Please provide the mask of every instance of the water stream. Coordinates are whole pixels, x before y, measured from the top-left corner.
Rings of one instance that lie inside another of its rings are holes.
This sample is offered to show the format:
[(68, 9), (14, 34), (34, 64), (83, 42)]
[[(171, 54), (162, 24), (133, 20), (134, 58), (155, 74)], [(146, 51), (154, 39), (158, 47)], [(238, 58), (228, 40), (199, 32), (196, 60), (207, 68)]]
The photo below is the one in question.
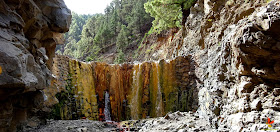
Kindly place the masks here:
[(110, 108), (110, 96), (108, 92), (106, 90), (105, 95), (105, 106), (104, 113), (106, 122), (107, 121), (111, 121)]
[(155, 63), (156, 65), (156, 69), (155, 69), (157, 73), (157, 86), (158, 84), (157, 89), (157, 93), (156, 108), (156, 112), (157, 116), (159, 116), (163, 115), (163, 110), (162, 112), (163, 107), (162, 102), (163, 104), (162, 99), (161, 87), (160, 82), (160, 68), (159, 63)]
[[(86, 63), (75, 61), (70, 61), (70, 75), (72, 75), (70, 79), (74, 90), (72, 95), (78, 95), (77, 100), (81, 100), (75, 104), (80, 111), (77, 116), (84, 116), (93, 120), (97, 120), (101, 118), (107, 121), (117, 121), (134, 119), (135, 120), (145, 118), (164, 116), (167, 112), (181, 110), (186, 111), (185, 107), (190, 103), (191, 106), (191, 100), (186, 100), (187, 97), (183, 97), (179, 98), (180, 93), (180, 89), (188, 91), (187, 86), (192, 78), (189, 78), (189, 61), (187, 57), (179, 57), (174, 60), (169, 61), (149, 62), (145, 62), (137, 64), (109, 65), (110, 64), (96, 62), (90, 63)], [(180, 109), (178, 102), (184, 108)], [(68, 113), (67, 108), (64, 113)]]

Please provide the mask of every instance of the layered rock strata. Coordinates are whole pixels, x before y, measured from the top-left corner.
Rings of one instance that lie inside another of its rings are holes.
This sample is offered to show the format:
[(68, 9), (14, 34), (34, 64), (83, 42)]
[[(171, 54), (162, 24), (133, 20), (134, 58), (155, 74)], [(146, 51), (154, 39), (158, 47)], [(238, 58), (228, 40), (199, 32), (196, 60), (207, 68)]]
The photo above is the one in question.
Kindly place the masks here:
[(279, 65), (280, 52), (279, 43), (280, 42), (278, 29), (280, 28), (280, 5), (279, 1), (243, 1), (239, 0), (235, 1), (230, 1), (223, 0), (219, 1), (205, 0), (198, 0), (197, 4), (192, 8), (186, 24), (186, 37), (183, 45), (180, 50), (173, 53), (179, 52), (179, 55), (192, 55), (197, 65), (195, 69), (195, 74), (202, 82), (199, 88), (199, 107), (198, 112), (200, 116), (209, 122), (213, 128), (222, 131), (256, 131), (268, 129), (266, 123), (268, 117), (275, 121), (272, 129), (279, 129), (280, 114), (280, 110), (278, 89), (280, 81), (279, 77), (280, 73), (278, 69)]
[[(83, 75), (93, 74), (94, 85), (89, 87), (94, 87), (96, 97), (92, 97), (92, 100), (103, 101), (104, 90), (109, 91), (112, 98), (111, 104), (113, 119), (117, 120), (146, 118), (164, 115), (168, 111), (176, 110), (189, 111), (196, 111), (195, 115), (199, 115), (199, 118), (206, 121), (207, 130), (220, 131), (256, 131), (268, 129), (266, 123), (268, 117), (275, 121), (271, 129), (279, 129), (280, 113), (279, 96), (280, 73), (279, 69), (280, 50), (279, 46), (280, 4), (279, 0), (269, 1), (264, 0), (250, 1), (238, 0), (234, 1), (230, 0), (198, 0), (194, 7), (191, 8), (190, 13), (185, 26), (186, 30), (184, 41), (176, 43), (176, 48), (172, 47), (173, 51), (173, 55), (162, 56), (162, 51), (158, 50), (154, 53), (150, 53), (150, 58), (166, 59), (174, 57), (174, 60), (169, 62), (161, 61), (158, 63), (152, 62), (132, 65), (126, 64), (121, 66), (117, 65), (110, 65), (99, 63), (92, 63), (90, 67), (84, 63), (73, 62), (69, 65), (72, 77), (81, 79), (76, 79), (77, 87), (83, 86), (86, 79)], [(176, 62), (177, 56), (188, 56), (185, 62), (189, 66), (182, 66), (185, 68), (180, 69), (181, 63)], [(79, 101), (73, 100), (75, 102), (91, 102), (83, 98), (84, 92), (78, 92), (71, 94), (79, 99)], [(180, 100), (176, 92), (184, 96), (184, 89), (192, 89), (194, 95), (187, 90), (188, 95), (184, 99)], [(91, 114), (91, 109), (101, 108), (98, 103), (89, 109), (85, 107), (80, 108), (86, 108), (83, 113)], [(131, 111), (121, 115), (128, 115), (129, 118), (116, 116), (125, 109)], [(122, 99), (127, 99), (130, 110), (123, 106)], [(103, 109), (96, 111), (93, 119), (102, 114)], [(188, 103), (189, 97), (197, 103)], [(188, 70), (187, 74), (178, 72)], [(70, 84), (76, 86), (72, 79)], [(188, 81), (189, 80), (195, 80), (193, 84)], [(189, 105), (192, 107), (182, 106), (180, 105)], [(70, 67), (77, 67), (76, 70)], [(125, 70), (119, 73), (120, 69)], [(160, 85), (161, 90), (157, 91)], [(188, 101), (179, 103), (176, 103), (182, 101)], [(157, 74), (161, 75), (157, 78)]]
[(68, 31), (71, 19), (71, 12), (67, 8), (62, 0), (49, 0), (45, 1), (33, 0), (0, 0), (0, 79), (0, 131), (14, 131), (20, 123), (26, 124), (30, 126), (34, 126), (38, 125), (39, 118), (35, 116), (39, 113), (39, 109), (46, 98), (44, 98), (44, 94), (42, 90), (49, 85), (52, 76), (50, 70), (49, 70), (52, 66), (55, 49), (56, 45), (63, 43), (63, 33)]
[(134, 119), (138, 119), (162, 116), (171, 111), (188, 111), (197, 109), (197, 98), (198, 91), (195, 86), (200, 82), (198, 81), (194, 74), (194, 66), (190, 56), (184, 57), (179, 57), (171, 61), (147, 62), (136, 64), (111, 65), (97, 62), (87, 63), (77, 61), (64, 56), (57, 56), (54, 64), (56, 68), (53, 72), (56, 73), (56, 80), (53, 81), (51, 89), (61, 89), (63, 92), (55, 96), (52, 91), (45, 91), (49, 94), (47, 104), (54, 104), (56, 100), (55, 97), (59, 98), (59, 103), (54, 111), (57, 117), (64, 119), (78, 119), (84, 117), (93, 120), (104, 120), (105, 102), (105, 93), (108, 92), (110, 101), (110, 118), (115, 121)]

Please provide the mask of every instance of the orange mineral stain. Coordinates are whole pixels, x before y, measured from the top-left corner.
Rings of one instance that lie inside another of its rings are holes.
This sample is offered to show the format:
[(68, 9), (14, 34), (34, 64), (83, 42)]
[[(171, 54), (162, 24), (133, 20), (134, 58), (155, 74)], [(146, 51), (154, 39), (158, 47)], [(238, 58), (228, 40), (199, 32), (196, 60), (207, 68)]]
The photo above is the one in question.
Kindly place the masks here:
[[(182, 94), (182, 91), (186, 91), (192, 93), (188, 91), (189, 70), (189, 61), (187, 57), (177, 57), (176, 59), (168, 61), (162, 60), (158, 62), (147, 62), (131, 64), (131, 63), (116, 65), (97, 62), (86, 63), (71, 59), (69, 59), (68, 80), (68, 86), (64, 89), (69, 91), (66, 97), (69, 97), (72, 101), (64, 104), (60, 109), (61, 117), (63, 119), (72, 119), (71, 115), (81, 118), (85, 117), (86, 119), (103, 121), (105, 117), (104, 111), (109, 112), (110, 119), (114, 121), (131, 120), (136, 120), (146, 118), (163, 116), (172, 111), (174, 112), (179, 110), (187, 112), (192, 100), (187, 100), (188, 94)], [(109, 93), (109, 105), (105, 106), (105, 93)], [(75, 114), (71, 114), (74, 110)]]
[(2, 67), (0, 65), (0, 74), (2, 74)]

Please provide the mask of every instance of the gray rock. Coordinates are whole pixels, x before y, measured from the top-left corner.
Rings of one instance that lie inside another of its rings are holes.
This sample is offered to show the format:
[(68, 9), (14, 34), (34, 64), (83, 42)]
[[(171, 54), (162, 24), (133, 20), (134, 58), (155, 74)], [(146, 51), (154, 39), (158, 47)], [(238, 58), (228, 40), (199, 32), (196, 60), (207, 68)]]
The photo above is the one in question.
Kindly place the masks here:
[[(44, 99), (42, 101), (43, 94), (39, 91), (49, 86), (51, 75), (50, 70), (52, 63), (52, 59), (54, 56), (56, 42), (53, 40), (58, 38), (52, 34), (64, 33), (64, 32), (68, 31), (71, 20), (71, 12), (67, 8), (62, 0), (32, 1), (34, 0), (10, 0), (8, 1), (0, 0), (0, 57), (0, 65), (1, 69), (0, 78), (0, 99), (1, 103), (0, 113), (2, 113), (0, 124), (7, 124), (5, 125), (0, 125), (0, 131), (7, 131), (5, 130), (15, 131), (16, 128), (19, 122), (23, 122), (28, 119), (33, 119), (31, 113), (35, 113), (38, 112)], [(7, 107), (15, 114), (6, 113), (5, 108), (1, 108), (6, 106), (4, 102), (12, 103), (11, 104), (13, 108)], [(26, 125), (36, 126), (41, 122), (29, 120)], [(48, 14), (45, 9), (52, 9), (47, 11), (52, 14)], [(19, 109), (24, 109), (21, 111), (17, 110)], [(26, 113), (29, 113), (27, 117)]]
[(78, 128), (77, 131), (80, 132), (87, 132), (88, 130), (88, 128), (86, 127), (82, 127), (84, 128)]
[(258, 99), (255, 99), (255, 100), (251, 102), (250, 106), (252, 110), (259, 110), (257, 111), (261, 110), (262, 106), (261, 101), (258, 97)]
[(275, 88), (273, 89), (273, 93), (275, 96), (279, 96), (280, 94), (280, 88)]

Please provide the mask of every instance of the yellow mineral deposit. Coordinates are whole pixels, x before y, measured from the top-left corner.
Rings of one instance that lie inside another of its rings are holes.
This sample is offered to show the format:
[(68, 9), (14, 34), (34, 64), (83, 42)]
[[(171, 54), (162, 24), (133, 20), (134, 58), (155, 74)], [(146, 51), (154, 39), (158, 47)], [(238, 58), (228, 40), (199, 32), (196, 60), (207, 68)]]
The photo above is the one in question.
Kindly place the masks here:
[[(110, 101), (110, 119), (117, 121), (133, 119), (139, 119), (151, 117), (157, 117), (162, 116), (169, 112), (179, 110), (175, 106), (180, 102), (179, 95), (179, 90), (177, 82), (181, 82), (177, 74), (180, 73), (179, 69), (175, 67), (178, 66), (178, 60), (181, 64), (181, 60), (189, 62), (183, 58), (170, 61), (150, 62), (146, 62), (139, 64), (133, 64), (111, 65), (104, 63), (96, 62), (88, 63), (80, 62), (76, 60), (69, 60), (69, 72), (71, 83), (73, 87), (72, 91), (75, 96), (76, 101), (75, 104), (79, 116), (83, 116), (92, 120), (104, 120), (105, 102), (105, 93), (108, 92)], [(65, 113), (68, 108), (63, 108)]]
[(141, 65), (140, 64), (136, 64), (133, 69), (133, 83), (131, 92), (129, 100), (131, 102), (129, 102), (131, 106), (132, 110), (131, 108), (131, 115), (132, 119), (139, 119), (139, 113), (141, 113), (140, 110), (141, 107), (139, 103), (140, 103), (139, 96), (140, 87), (139, 83), (141, 78), (140, 75), (141, 75), (140, 72)]
[(79, 103), (81, 114), (79, 115), (82, 115), (92, 120), (97, 120), (98, 118), (98, 108), (95, 88), (95, 82), (93, 77), (93, 73), (91, 65), (83, 62), (79, 62), (75, 60), (69, 61), (70, 73), (72, 76), (72, 85), (76, 88), (75, 91), (75, 95), (79, 95), (77, 97), (77, 99)]

